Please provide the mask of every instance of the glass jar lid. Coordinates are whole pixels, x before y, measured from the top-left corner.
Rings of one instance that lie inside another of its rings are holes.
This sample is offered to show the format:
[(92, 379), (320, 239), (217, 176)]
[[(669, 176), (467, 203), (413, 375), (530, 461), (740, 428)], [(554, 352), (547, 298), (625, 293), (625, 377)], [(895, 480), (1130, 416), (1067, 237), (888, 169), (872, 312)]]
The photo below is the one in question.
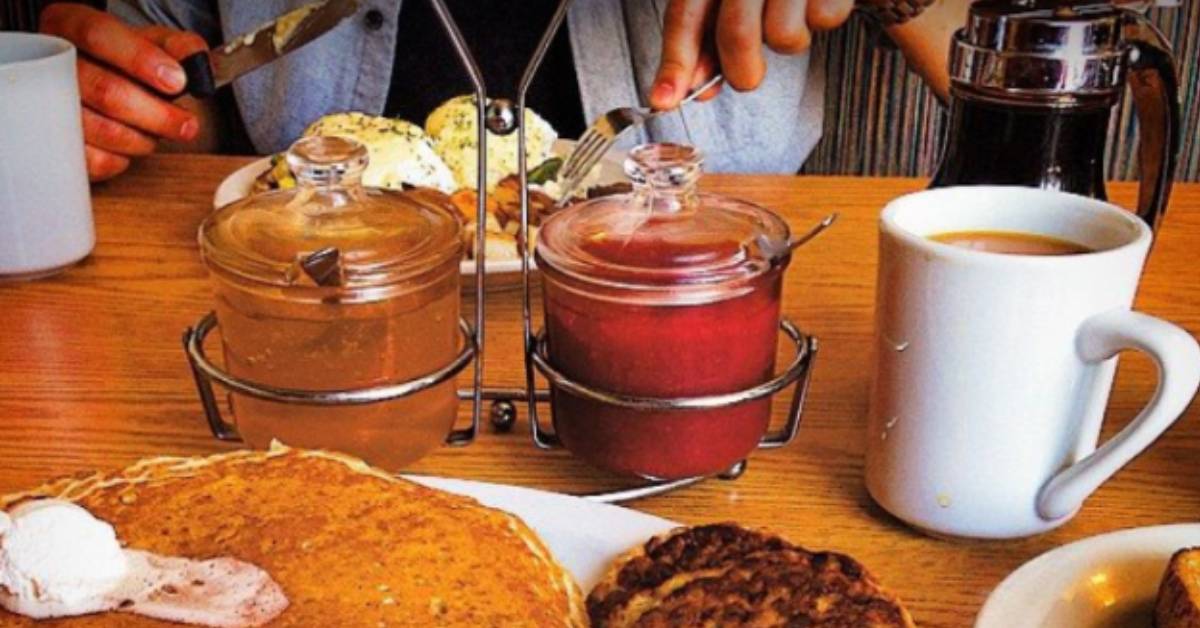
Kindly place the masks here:
[(202, 255), (210, 268), (256, 282), (280, 286), (356, 288), (388, 285), (414, 278), (462, 255), (462, 218), (447, 196), (433, 189), (414, 188), (401, 191), (362, 187), (360, 178), (368, 163), (367, 148), (352, 139), (337, 137), (311, 137), (298, 140), (287, 153), (287, 162), (298, 180), (295, 188), (257, 194), (218, 209), (203, 222), (198, 233)]
[(751, 279), (787, 263), (790, 258), (790, 231), (785, 221), (772, 211), (745, 201), (696, 191), (703, 161), (698, 151), (690, 146), (663, 143), (641, 145), (630, 152), (624, 167), (634, 186), (632, 193), (598, 198), (575, 205), (546, 219), (540, 230), (536, 247), (539, 264), (580, 281), (616, 288), (681, 291), (689, 287), (708, 288)]

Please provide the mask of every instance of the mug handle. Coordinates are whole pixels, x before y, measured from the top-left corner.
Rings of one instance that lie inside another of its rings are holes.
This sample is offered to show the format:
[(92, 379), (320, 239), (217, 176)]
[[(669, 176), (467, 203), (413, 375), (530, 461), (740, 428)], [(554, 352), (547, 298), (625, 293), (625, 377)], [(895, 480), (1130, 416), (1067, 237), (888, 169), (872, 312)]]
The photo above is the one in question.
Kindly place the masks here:
[(1138, 312), (1119, 310), (1099, 314), (1090, 318), (1081, 326), (1076, 343), (1078, 353), (1086, 363), (1096, 365), (1113, 357), (1122, 350), (1135, 349), (1148, 354), (1157, 365), (1159, 381), (1154, 396), (1132, 422), (1088, 456), (1056, 474), (1040, 491), (1037, 502), (1038, 514), (1045, 520), (1055, 520), (1068, 516), (1080, 508), (1084, 500), (1128, 462), (1147, 448), (1182, 415), (1200, 385), (1200, 346), (1188, 332), (1173, 324)]

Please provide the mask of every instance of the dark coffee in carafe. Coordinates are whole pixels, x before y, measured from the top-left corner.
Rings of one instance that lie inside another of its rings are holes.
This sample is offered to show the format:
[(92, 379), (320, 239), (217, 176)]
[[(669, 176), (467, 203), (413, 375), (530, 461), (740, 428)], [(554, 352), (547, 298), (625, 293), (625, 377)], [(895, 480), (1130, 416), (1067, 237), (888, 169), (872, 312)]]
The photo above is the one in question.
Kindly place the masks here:
[(1100, 0), (979, 0), (971, 5), (967, 26), (956, 33), (952, 43), (950, 119), (941, 164), (930, 186), (994, 184), (1039, 187), (1105, 199), (1104, 160), (1110, 112), (1129, 84), (1134, 97), (1140, 125), (1139, 161), (1141, 182), (1137, 213), (1153, 227), (1161, 219), (1173, 181), (1180, 120), (1176, 71), (1168, 42), (1141, 13)]

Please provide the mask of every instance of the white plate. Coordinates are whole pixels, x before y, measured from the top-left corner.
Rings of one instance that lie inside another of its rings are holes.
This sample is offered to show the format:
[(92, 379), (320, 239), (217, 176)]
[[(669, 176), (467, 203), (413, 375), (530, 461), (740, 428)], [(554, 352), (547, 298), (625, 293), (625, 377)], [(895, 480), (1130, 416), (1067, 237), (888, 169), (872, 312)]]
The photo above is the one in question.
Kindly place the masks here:
[(1092, 537), (1054, 549), (1027, 563), (1007, 577), (992, 593), (977, 617), (975, 628), (1149, 628), (1152, 624), (1153, 609), (1161, 577), (1172, 554), (1181, 548), (1200, 545), (1200, 524), (1176, 524), (1129, 529)]
[(651, 537), (670, 530), (681, 524), (625, 508), (593, 502), (580, 498), (526, 488), (447, 478), (410, 476), (411, 480), (435, 488), (472, 497), (485, 505), (515, 514), (535, 530), (551, 549), (558, 561), (572, 573), (586, 595), (601, 577), (612, 560)]
[[(232, 173), (220, 183), (214, 195), (213, 204), (214, 209), (244, 198), (249, 195), (258, 176), (270, 168), (270, 157), (265, 157), (248, 164)], [(599, 174), (595, 185), (607, 185), (627, 180), (623, 171), (621, 154), (611, 151), (601, 159)], [(487, 262), (487, 275), (516, 273), (520, 273), (520, 259), (505, 259)], [(577, 143), (573, 140), (559, 139), (554, 144), (553, 151), (557, 156), (566, 157)], [(462, 261), (460, 272), (465, 275), (473, 274), (475, 266), (474, 261)]]

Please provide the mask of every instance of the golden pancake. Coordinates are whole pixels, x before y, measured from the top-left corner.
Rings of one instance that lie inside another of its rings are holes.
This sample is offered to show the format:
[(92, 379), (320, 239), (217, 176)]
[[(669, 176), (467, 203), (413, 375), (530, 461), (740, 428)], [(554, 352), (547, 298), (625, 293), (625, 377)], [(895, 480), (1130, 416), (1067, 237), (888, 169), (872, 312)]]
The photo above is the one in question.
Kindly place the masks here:
[(699, 627), (751, 626), (755, 627), (800, 626), (835, 628), (912, 628), (912, 619), (896, 597), (884, 590), (858, 562), (847, 556), (830, 552), (811, 552), (791, 544), (778, 536), (745, 529), (731, 523), (681, 528), (648, 541), (616, 560), (602, 581), (592, 591), (587, 601), (590, 618), (596, 628), (692, 626)]
[[(283, 588), (291, 604), (271, 626), (587, 626), (586, 613), (578, 586), (531, 529), (511, 514), (482, 506), (472, 499), (431, 489), (394, 477), (353, 458), (321, 452), (293, 450), (278, 446), (267, 452), (237, 452), (204, 458), (160, 458), (144, 461), (119, 472), (57, 481), (19, 495), (0, 497), (0, 508), (6, 509), (29, 498), (56, 497), (75, 501), (114, 526), (125, 547), (198, 559), (227, 556), (250, 562), (266, 570)], [(45, 622), (65, 626), (165, 626), (171, 624), (127, 614), (103, 614)], [(0, 626), (42, 625), (0, 610)]]

